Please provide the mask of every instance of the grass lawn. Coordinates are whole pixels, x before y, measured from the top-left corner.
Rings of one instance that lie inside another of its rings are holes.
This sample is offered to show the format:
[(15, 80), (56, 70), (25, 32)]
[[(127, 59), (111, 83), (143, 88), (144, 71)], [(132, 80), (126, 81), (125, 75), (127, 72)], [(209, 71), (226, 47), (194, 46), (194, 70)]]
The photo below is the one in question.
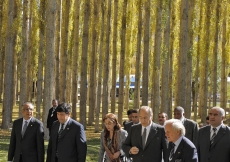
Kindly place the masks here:
[[(93, 128), (90, 130), (86, 130), (87, 142), (87, 157), (86, 162), (96, 162), (98, 157), (100, 144), (100, 133), (93, 133)], [(9, 146), (10, 138), (10, 131), (0, 130), (0, 162), (7, 162), (7, 154)], [(45, 141), (45, 148), (47, 148), (48, 142), (49, 141)]]

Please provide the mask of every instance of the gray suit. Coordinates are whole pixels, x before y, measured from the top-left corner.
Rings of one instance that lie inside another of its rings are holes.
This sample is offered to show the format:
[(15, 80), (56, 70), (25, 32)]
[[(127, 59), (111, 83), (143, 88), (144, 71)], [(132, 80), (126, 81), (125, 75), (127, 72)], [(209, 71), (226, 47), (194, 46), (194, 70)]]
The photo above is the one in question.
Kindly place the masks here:
[(194, 145), (196, 145), (197, 141), (198, 132), (199, 128), (198, 130), (198, 125), (195, 121), (188, 119), (186, 119), (185, 117), (184, 122), (183, 124), (186, 130), (186, 132), (185, 137), (189, 139), (189, 140), (193, 142)]
[(55, 121), (53, 124), (49, 141), (49, 143), (47, 151), (47, 162), (55, 162), (56, 150), (58, 150), (58, 161), (61, 162), (85, 162), (87, 149), (85, 131), (84, 133), (84, 128), (81, 124), (74, 120), (70, 118), (62, 133), (59, 141), (57, 141), (59, 128), (60, 124), (59, 121)]
[[(120, 129), (118, 133), (119, 133), (119, 140), (120, 142), (118, 147), (120, 151), (122, 156), (126, 155), (125, 154), (122, 150), (122, 145), (126, 138), (128, 134), (127, 133), (125, 130)], [(103, 161), (103, 157), (105, 152), (104, 143), (104, 131), (102, 131), (100, 140), (101, 138), (100, 143), (100, 150), (99, 155), (98, 162), (102, 162)], [(106, 162), (110, 162), (110, 161), (107, 154), (105, 154), (106, 158)]]
[[(152, 161), (157, 162), (161, 162), (162, 160), (162, 150), (163, 152), (164, 160), (166, 160), (167, 152), (167, 141), (165, 137), (165, 132), (163, 127), (155, 123), (152, 123), (148, 137), (146, 143), (145, 147), (143, 150), (142, 143), (142, 136), (141, 138), (142, 132), (142, 125), (140, 124), (133, 125), (130, 130), (128, 136), (125, 141), (122, 147), (126, 155), (133, 158), (133, 162), (148, 162)], [(130, 155), (129, 152), (132, 147), (136, 146), (139, 150), (138, 154), (134, 155)]]
[(211, 130), (210, 132), (211, 126), (206, 126), (200, 129), (199, 131), (198, 138), (198, 142), (197, 147), (199, 159), (200, 162), (230, 162), (230, 128), (224, 125), (222, 125), (219, 130), (215, 138), (211, 148), (210, 147), (210, 136)]
[(11, 135), (10, 144), (8, 152), (8, 161), (10, 161), (19, 162), (20, 158), (20, 154), (21, 154), (23, 162), (44, 162), (44, 138), (43, 140), (44, 135), (44, 131), (42, 122), (37, 119), (33, 117), (32, 117), (29, 124), (28, 125), (23, 137), (23, 139), (21, 135), (22, 128), (23, 118), (18, 119), (14, 121), (12, 130)]

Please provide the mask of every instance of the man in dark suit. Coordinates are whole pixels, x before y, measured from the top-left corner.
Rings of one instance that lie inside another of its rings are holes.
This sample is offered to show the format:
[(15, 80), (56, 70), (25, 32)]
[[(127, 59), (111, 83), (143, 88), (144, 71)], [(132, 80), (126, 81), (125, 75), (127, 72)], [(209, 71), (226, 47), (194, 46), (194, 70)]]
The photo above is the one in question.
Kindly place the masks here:
[(33, 117), (34, 106), (31, 102), (27, 102), (23, 104), (22, 111), (22, 115), (23, 117), (14, 121), (12, 130), (11, 135), (9, 148), (8, 153), (8, 161), (21, 162), (26, 162), (30, 161), (35, 162), (44, 162), (44, 131), (42, 122), (37, 119)]
[(49, 130), (49, 136), (50, 134), (53, 122), (57, 120), (58, 120), (57, 117), (57, 113), (56, 108), (58, 105), (58, 101), (54, 99), (53, 101), (52, 99), (52, 103), (53, 107), (49, 109), (49, 111), (47, 119), (47, 127)]
[(134, 162), (147, 162), (152, 161), (157, 162), (161, 162), (162, 158), (162, 152), (163, 150), (164, 159), (166, 159), (167, 149), (167, 141), (165, 137), (164, 127), (152, 122), (152, 118), (153, 114), (151, 108), (147, 106), (142, 106), (139, 110), (139, 118), (140, 124), (133, 125), (130, 130), (128, 134), (128, 136), (123, 144), (122, 148), (126, 155), (127, 156), (132, 158)]
[(176, 119), (171, 119), (166, 121), (165, 122), (165, 133), (169, 143), (167, 162), (198, 162), (198, 157), (197, 150), (195, 146), (188, 138), (184, 137), (185, 133), (185, 128), (180, 120)]
[(124, 131), (125, 129), (128, 133), (132, 125), (137, 124), (139, 123), (138, 110), (134, 109), (133, 111), (132, 109), (132, 115), (131, 113), (132, 119), (132, 121), (125, 123), (124, 124)]
[(158, 115), (158, 123), (163, 126), (164, 126), (165, 121), (168, 120), (168, 115), (164, 112), (160, 112)]
[(199, 159), (200, 162), (229, 162), (230, 160), (230, 128), (224, 125), (223, 122), (225, 114), (225, 110), (219, 107), (214, 107), (209, 110), (209, 123), (210, 125), (204, 127), (199, 130), (198, 138), (198, 142), (197, 146)]
[(174, 110), (174, 118), (177, 119), (181, 120), (181, 122), (182, 122), (184, 126), (186, 131), (185, 136), (187, 138), (191, 141), (196, 145), (197, 141), (198, 131), (199, 128), (197, 123), (195, 121), (188, 119), (184, 117), (184, 110), (181, 106), (177, 106)]
[(46, 162), (85, 162), (86, 158), (87, 147), (86, 142), (86, 138), (83, 125), (82, 125), (76, 121), (70, 118), (70, 105), (66, 103), (62, 103), (56, 108), (57, 112), (58, 121), (55, 121), (53, 124), (49, 141), (47, 152), (47, 158)]

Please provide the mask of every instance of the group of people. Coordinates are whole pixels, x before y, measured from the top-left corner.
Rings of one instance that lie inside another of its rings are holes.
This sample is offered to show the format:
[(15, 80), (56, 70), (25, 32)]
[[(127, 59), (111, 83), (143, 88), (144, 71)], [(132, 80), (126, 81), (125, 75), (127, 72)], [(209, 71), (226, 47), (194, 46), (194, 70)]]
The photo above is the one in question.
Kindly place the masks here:
[[(83, 125), (74, 120), (70, 118), (71, 112), (70, 105), (66, 103), (62, 103), (58, 105), (57, 99), (52, 101), (53, 107), (49, 111), (47, 122), (47, 127), (49, 130), (49, 142), (47, 152), (46, 162), (85, 162), (86, 158), (87, 146), (86, 141), (86, 137)], [(44, 162), (45, 149), (44, 148), (44, 130), (43, 123), (37, 119), (33, 117), (34, 105), (29, 102), (25, 102), (22, 107), (22, 117), (14, 121), (10, 139), (10, 143), (8, 153), (8, 162)]]
[[(151, 108), (147, 106), (143, 106), (137, 110), (128, 110), (129, 121), (124, 121), (124, 130), (119, 123), (116, 115), (111, 113), (106, 114), (103, 118), (104, 129), (101, 133), (100, 150), (98, 162), (121, 162), (125, 161), (130, 162), (196, 162), (218, 162), (216, 161), (226, 162), (230, 162), (230, 128), (223, 124), (225, 113), (224, 109), (217, 107), (210, 108), (208, 114), (209, 120), (209, 124), (199, 129), (198, 125), (195, 121), (185, 118), (183, 108), (179, 106), (175, 107), (174, 112), (174, 119), (168, 119), (168, 115), (162, 111), (158, 115), (158, 123), (152, 122), (153, 113)], [(46, 162), (85, 162), (87, 149), (86, 137), (83, 125), (70, 118), (71, 112), (70, 105), (66, 103), (58, 104), (57, 100), (52, 101), (53, 106), (49, 111), (47, 119), (47, 127), (49, 130), (49, 142), (47, 152)], [(29, 102), (25, 102), (22, 107), (22, 118), (15, 120), (12, 129), (8, 154), (8, 161), (21, 162), (44, 162), (44, 132), (43, 123), (37, 119), (33, 117), (34, 105)]]
[(127, 113), (129, 120), (124, 122), (124, 130), (121, 129), (120, 125), (117, 121), (117, 115), (108, 113), (103, 120), (105, 127), (101, 134), (100, 154), (99, 155), (98, 162), (120, 162), (124, 161), (131, 162), (195, 162), (230, 162), (230, 128), (224, 125), (223, 122), (225, 115), (224, 108), (216, 107), (209, 109), (207, 121), (209, 123), (201, 128), (200, 129), (195, 121), (185, 118), (184, 113), (184, 109), (178, 105), (174, 110), (174, 119), (169, 119), (166, 113), (162, 112), (158, 114), (158, 124), (152, 121), (153, 113), (151, 108), (147, 106), (143, 106), (138, 110), (129, 110)]

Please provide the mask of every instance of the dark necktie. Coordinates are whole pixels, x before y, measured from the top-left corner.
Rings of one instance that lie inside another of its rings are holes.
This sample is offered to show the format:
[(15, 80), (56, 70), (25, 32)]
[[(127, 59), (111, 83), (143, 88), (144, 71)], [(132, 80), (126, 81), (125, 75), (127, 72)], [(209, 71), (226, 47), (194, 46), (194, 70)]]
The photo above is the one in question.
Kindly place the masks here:
[(63, 133), (64, 128), (64, 124), (61, 124), (61, 128), (58, 133), (58, 142), (60, 139), (62, 131)]
[(170, 162), (173, 158), (175, 145), (176, 144), (172, 143), (171, 151), (170, 152), (169, 160)]
[(213, 128), (213, 132), (214, 132), (210, 140), (210, 147), (211, 147), (214, 141), (215, 136), (217, 135), (216, 132), (217, 129), (215, 128)]
[(143, 148), (144, 150), (146, 139), (146, 128), (144, 128), (144, 131), (142, 135), (142, 142)]
[(27, 128), (27, 123), (29, 122), (25, 121), (22, 131), (21, 135), (22, 133), (22, 137), (23, 137), (25, 132)]

